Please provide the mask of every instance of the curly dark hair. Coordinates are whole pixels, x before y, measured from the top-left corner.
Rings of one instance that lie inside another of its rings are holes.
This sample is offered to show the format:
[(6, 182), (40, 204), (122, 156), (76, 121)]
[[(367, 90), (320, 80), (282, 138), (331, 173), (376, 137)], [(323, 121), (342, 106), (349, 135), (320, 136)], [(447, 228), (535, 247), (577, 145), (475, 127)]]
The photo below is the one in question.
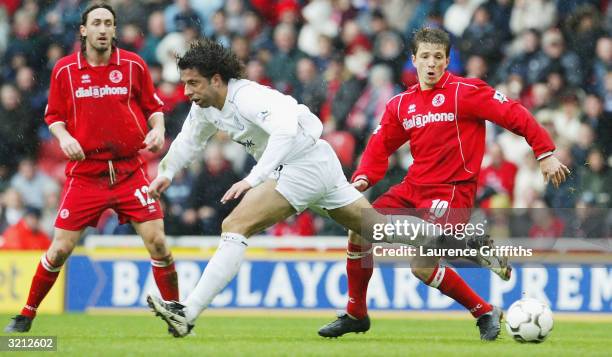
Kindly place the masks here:
[(244, 66), (233, 52), (214, 41), (207, 38), (200, 39), (202, 40), (192, 42), (189, 49), (182, 57), (178, 57), (178, 66), (180, 70), (191, 69), (197, 69), (202, 76), (210, 80), (215, 74), (219, 74), (224, 82), (227, 83), (232, 78), (238, 79), (242, 78), (244, 70)]
[(448, 57), (450, 53), (450, 49), (451, 45), (450, 38), (449, 34), (443, 30), (434, 28), (424, 27), (414, 32), (411, 43), (411, 48), (412, 54), (416, 56), (417, 51), (420, 43), (426, 43), (443, 45), (445, 49), (446, 55)]

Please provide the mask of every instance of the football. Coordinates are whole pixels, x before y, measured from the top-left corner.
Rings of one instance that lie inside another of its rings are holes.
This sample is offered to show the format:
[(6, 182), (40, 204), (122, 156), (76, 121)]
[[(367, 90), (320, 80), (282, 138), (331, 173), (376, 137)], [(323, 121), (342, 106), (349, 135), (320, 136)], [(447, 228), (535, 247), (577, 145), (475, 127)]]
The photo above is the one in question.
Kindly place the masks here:
[(513, 303), (507, 311), (506, 320), (506, 328), (509, 335), (513, 337), (516, 341), (523, 343), (540, 343), (544, 341), (553, 328), (553, 316), (551, 310), (547, 304), (535, 299), (529, 298), (524, 298)]

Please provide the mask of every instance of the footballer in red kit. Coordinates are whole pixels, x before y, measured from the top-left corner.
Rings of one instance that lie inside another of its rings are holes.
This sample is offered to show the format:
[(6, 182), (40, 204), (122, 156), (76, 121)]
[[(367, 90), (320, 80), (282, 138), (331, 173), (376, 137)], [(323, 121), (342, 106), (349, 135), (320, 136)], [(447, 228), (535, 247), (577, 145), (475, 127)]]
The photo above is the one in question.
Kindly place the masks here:
[[(449, 220), (450, 208), (469, 210), (474, 204), (478, 177), (485, 149), (485, 120), (490, 121), (523, 137), (533, 150), (545, 179), (556, 187), (565, 180), (569, 170), (552, 154), (556, 147), (548, 134), (523, 106), (490, 87), (483, 80), (463, 78), (452, 74), (446, 70), (449, 63), (450, 41), (447, 33), (439, 29), (424, 28), (415, 32), (412, 42), (412, 61), (417, 70), (419, 83), (389, 100), (379, 126), (374, 131), (368, 143), (359, 166), (352, 177), (353, 185), (362, 192), (383, 179), (388, 166), (388, 157), (408, 141), (414, 160), (403, 181), (392, 187), (372, 204), (376, 209), (405, 208), (445, 209), (445, 214), (438, 216), (437, 220)], [(499, 334), (502, 312), (500, 308), (491, 305), (476, 294), (453, 269), (438, 264), (440, 257), (417, 257), (410, 262), (413, 274), (427, 285), (436, 288), (462, 305), (476, 318), (481, 340), (495, 340)], [(341, 314), (339, 318), (319, 330), (319, 334), (326, 337), (337, 337), (349, 332), (365, 332), (370, 326), (366, 301), (367, 286), (373, 270), (371, 245), (354, 232), (350, 232), (347, 254), (347, 266), (349, 298), (346, 314)]]
[(69, 159), (66, 169), (66, 179), (56, 219), (54, 238), (50, 247), (42, 257), (32, 283), (25, 307), (6, 327), (5, 332), (27, 332), (30, 328), (38, 307), (56, 280), (60, 270), (87, 226), (95, 226), (104, 210), (111, 208), (117, 212), (121, 223), (131, 222), (150, 253), (153, 275), (161, 294), (166, 300), (178, 300), (178, 282), (173, 259), (164, 235), (163, 213), (159, 204), (148, 196), (149, 182), (138, 150), (160, 151), (164, 143), (165, 129), (162, 110), (163, 102), (155, 95), (152, 81), (145, 62), (136, 54), (115, 47), (116, 17), (113, 8), (105, 4), (93, 4), (83, 12), (80, 26), (81, 50), (59, 60), (52, 71), (48, 103), (45, 114), (45, 120), (52, 134), (58, 139), (61, 149)]

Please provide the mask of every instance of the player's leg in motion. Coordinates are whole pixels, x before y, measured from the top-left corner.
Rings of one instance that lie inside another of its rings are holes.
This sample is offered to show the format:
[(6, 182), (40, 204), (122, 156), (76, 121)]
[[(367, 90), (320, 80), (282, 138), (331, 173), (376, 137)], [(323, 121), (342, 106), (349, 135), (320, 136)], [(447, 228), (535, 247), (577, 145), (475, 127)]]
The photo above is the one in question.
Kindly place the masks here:
[(499, 336), (502, 314), (502, 310), (488, 303), (474, 291), (453, 269), (439, 264), (439, 258), (435, 257), (416, 257), (411, 263), (412, 273), (427, 285), (431, 287), (436, 288), (462, 305), (476, 318), (482, 340), (494, 340)]
[(166, 321), (176, 337), (182, 337), (189, 333), (196, 319), (203, 310), (207, 308), (217, 294), (222, 291), (237, 273), (243, 260), (247, 246), (247, 238), (292, 215), (296, 212), (289, 202), (279, 193), (275, 189), (277, 181), (269, 180), (247, 192), (241, 202), (223, 221), (222, 228), (221, 240), (216, 252), (208, 262), (200, 279), (193, 291), (182, 304), (163, 302), (150, 295), (148, 299), (149, 305)]
[(178, 279), (173, 258), (165, 238), (163, 219), (150, 220), (152, 221), (140, 222), (131, 221), (137, 233), (141, 236), (146, 247), (150, 255), (153, 275), (162, 297), (165, 300), (179, 300), (179, 294)]
[(4, 331), (8, 333), (17, 332), (26, 332), (30, 330), (32, 322), (36, 315), (37, 310), (39, 306), (56, 281), (62, 266), (70, 255), (82, 234), (83, 230), (73, 231), (55, 228), (54, 238), (50, 247), (41, 258), (31, 284), (26, 304), (19, 315), (14, 317)]

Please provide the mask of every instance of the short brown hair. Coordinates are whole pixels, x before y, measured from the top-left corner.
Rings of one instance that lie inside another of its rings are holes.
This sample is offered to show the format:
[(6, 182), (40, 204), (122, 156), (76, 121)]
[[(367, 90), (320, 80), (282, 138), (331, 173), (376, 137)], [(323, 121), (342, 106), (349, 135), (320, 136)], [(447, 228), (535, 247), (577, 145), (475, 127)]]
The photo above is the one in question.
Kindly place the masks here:
[(434, 28), (424, 27), (414, 32), (411, 42), (411, 49), (412, 53), (416, 56), (419, 43), (426, 43), (443, 45), (445, 49), (446, 55), (448, 58), (450, 54), (450, 37), (447, 32), (443, 30)]

